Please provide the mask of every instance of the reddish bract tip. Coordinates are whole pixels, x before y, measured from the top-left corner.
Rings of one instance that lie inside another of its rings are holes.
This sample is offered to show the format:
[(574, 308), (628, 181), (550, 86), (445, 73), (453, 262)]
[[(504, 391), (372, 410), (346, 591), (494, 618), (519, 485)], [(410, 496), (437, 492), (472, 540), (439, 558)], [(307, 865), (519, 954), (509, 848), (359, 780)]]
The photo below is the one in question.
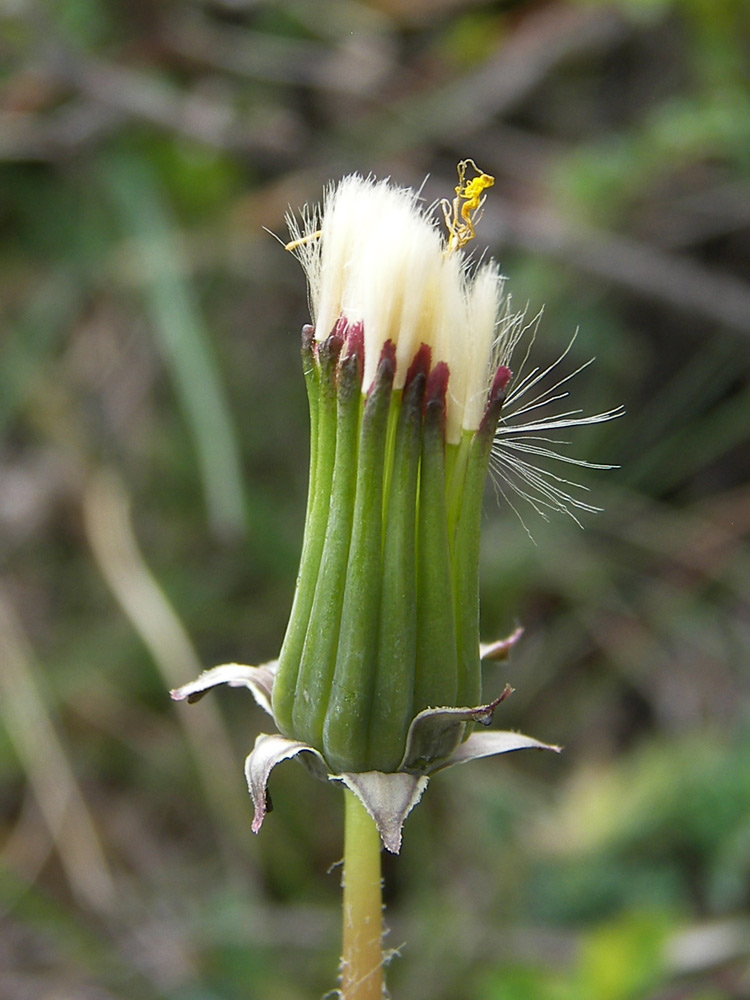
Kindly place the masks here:
[(344, 331), (344, 346), (342, 354), (342, 359), (354, 355), (358, 356), (363, 368), (364, 364), (365, 343), (364, 340), (364, 326), (360, 320), (350, 324), (345, 321), (346, 325)]
[(318, 350), (331, 357), (336, 358), (340, 355), (344, 342), (347, 326), (343, 318), (340, 318), (327, 338), (323, 341), (318, 343)]
[(378, 368), (387, 365), (392, 368), (395, 374), (396, 362), (396, 344), (390, 338), (383, 344)]
[(396, 369), (396, 350), (395, 343), (389, 339), (383, 344), (378, 365), (375, 376), (372, 383), (367, 390), (367, 394), (368, 398), (378, 388), (388, 387), (388, 392), (391, 389), (395, 375)]
[(500, 365), (494, 377), (490, 393), (490, 399), (493, 399), (502, 393), (504, 397), (506, 389), (513, 375), (512, 369), (504, 365)]
[(348, 320), (342, 315), (340, 315), (335, 324), (331, 335), (339, 338), (343, 341), (346, 337), (350, 325)]
[(493, 381), (486, 407), (479, 428), (479, 433), (490, 433), (494, 435), (506, 397), (506, 389), (513, 375), (511, 369), (503, 365), (498, 368)]
[(432, 350), (430, 346), (423, 343), (416, 352), (409, 367), (405, 378), (404, 391), (408, 388), (415, 378), (421, 375), (426, 379), (430, 370), (432, 354)]
[(427, 382), (425, 397), (425, 407), (429, 406), (433, 404), (439, 403), (445, 406), (450, 372), (449, 366), (446, 362), (442, 361), (437, 363), (430, 373)]

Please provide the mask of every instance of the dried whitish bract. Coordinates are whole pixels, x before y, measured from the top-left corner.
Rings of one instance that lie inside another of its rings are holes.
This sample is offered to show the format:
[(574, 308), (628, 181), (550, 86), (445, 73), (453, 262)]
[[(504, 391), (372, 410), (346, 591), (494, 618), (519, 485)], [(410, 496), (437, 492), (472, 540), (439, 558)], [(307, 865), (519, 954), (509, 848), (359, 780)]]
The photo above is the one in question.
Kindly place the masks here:
[[(302, 742), (275, 733), (259, 735), (245, 763), (246, 780), (255, 808), (252, 830), (256, 833), (260, 831), (269, 808), (267, 784), (272, 771), (277, 765), (296, 756), (304, 761), (313, 775), (322, 779), (344, 784), (359, 797), (376, 823), (385, 847), (393, 853), (399, 853), (403, 825), (412, 808), (417, 804), (429, 781), (430, 773), (416, 773), (405, 764), (406, 770), (385, 774), (377, 771), (333, 773), (319, 750)], [(205, 671), (195, 680), (171, 692), (173, 700), (196, 701), (212, 688), (222, 684), (249, 689), (260, 706), (272, 716), (269, 694), (276, 677), (278, 663), (273, 661), (258, 667), (227, 664)], [(474, 760), (524, 749), (542, 749), (559, 752), (560, 748), (516, 732), (494, 730), (474, 734), (449, 757), (435, 764), (433, 772)], [(436, 709), (423, 712), (414, 721), (410, 729), (409, 751), (417, 757), (435, 737), (436, 729), (453, 715), (474, 719), (485, 725), (489, 723), (498, 704), (505, 699), (511, 689), (507, 689), (492, 703), (472, 709)], [(515, 636), (505, 642), (515, 643)]]

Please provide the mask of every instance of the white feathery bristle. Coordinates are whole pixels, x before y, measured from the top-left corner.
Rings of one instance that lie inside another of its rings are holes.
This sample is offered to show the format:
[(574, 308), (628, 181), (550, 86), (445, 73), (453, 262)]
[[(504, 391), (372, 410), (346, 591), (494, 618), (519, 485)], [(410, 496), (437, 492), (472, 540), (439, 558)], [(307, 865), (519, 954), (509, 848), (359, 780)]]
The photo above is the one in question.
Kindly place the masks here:
[(525, 370), (536, 334), (541, 314), (528, 321), (521, 312), (506, 318), (498, 347), (501, 363), (509, 364), (513, 351), (527, 334), (528, 342), (519, 365), (496, 433), (490, 465), (495, 475), (495, 486), (524, 523), (509, 494), (513, 494), (532, 506), (545, 520), (551, 512), (565, 513), (580, 526), (579, 513), (593, 513), (601, 509), (583, 499), (581, 494), (589, 492), (586, 486), (555, 471), (565, 467), (611, 470), (617, 466), (590, 462), (565, 453), (568, 442), (565, 431), (604, 423), (624, 415), (623, 406), (590, 415), (570, 405), (568, 383), (590, 365), (591, 361), (578, 365), (565, 375), (560, 367), (573, 347), (575, 335), (558, 359), (543, 369), (535, 367)]

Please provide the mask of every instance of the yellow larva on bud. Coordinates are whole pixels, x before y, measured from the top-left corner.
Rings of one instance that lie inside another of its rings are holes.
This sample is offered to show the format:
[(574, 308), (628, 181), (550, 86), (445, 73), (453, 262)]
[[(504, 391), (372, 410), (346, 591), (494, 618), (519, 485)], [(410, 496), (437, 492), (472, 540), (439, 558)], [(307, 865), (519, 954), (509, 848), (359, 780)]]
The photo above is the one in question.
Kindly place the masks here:
[[(476, 225), (480, 219), (485, 199), (485, 191), (494, 185), (494, 177), (481, 171), (471, 158), (459, 162), (457, 169), (459, 182), (455, 188), (456, 196), (452, 204), (446, 199), (440, 201), (449, 235), (447, 252), (460, 249), (476, 237)], [(471, 167), (478, 175), (466, 181), (466, 170)]]

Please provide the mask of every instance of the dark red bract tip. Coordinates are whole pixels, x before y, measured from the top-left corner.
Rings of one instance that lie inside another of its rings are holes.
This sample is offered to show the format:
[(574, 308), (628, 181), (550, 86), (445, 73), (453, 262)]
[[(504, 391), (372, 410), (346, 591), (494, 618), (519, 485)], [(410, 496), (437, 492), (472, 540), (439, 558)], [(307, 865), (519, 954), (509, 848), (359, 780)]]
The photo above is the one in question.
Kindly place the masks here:
[(384, 344), (381, 351), (381, 355), (378, 368), (386, 364), (392, 367), (395, 374), (396, 360), (396, 344), (389, 338)]
[(348, 320), (342, 315), (340, 315), (335, 324), (331, 335), (339, 338), (343, 341), (346, 337), (350, 325)]
[(329, 335), (322, 343), (325, 353), (332, 357), (338, 357), (342, 349), (344, 342), (346, 330), (346, 325), (340, 317)]
[(359, 321), (351, 323), (347, 321), (343, 320), (345, 325), (341, 327), (342, 320), (338, 320), (337, 327), (341, 329), (344, 337), (344, 341), (341, 356), (341, 363), (353, 356), (357, 356), (360, 364), (361, 370), (364, 370), (364, 358), (365, 350), (363, 322)]
[(446, 362), (442, 361), (436, 364), (430, 373), (427, 382), (425, 397), (425, 407), (439, 403), (445, 406), (447, 390), (449, 380), (450, 372), (449, 366)]
[(375, 382), (387, 382), (392, 384), (396, 370), (396, 347), (394, 342), (389, 338), (383, 345), (376, 373)]
[(502, 364), (498, 369), (493, 380), (490, 395), (491, 399), (502, 392), (503, 396), (507, 387), (513, 376), (512, 369)]
[(417, 376), (422, 376), (426, 379), (430, 370), (432, 353), (431, 347), (423, 343), (419, 348), (413, 358), (406, 374), (404, 386), (404, 392)]
[(484, 413), (479, 428), (479, 433), (494, 433), (500, 417), (502, 406), (506, 398), (506, 389), (513, 375), (511, 369), (506, 366), (501, 365), (495, 374)]
[(383, 345), (374, 379), (367, 392), (368, 398), (375, 392), (381, 392), (384, 388), (390, 393), (395, 375), (396, 369), (396, 350), (395, 343), (389, 339)]

